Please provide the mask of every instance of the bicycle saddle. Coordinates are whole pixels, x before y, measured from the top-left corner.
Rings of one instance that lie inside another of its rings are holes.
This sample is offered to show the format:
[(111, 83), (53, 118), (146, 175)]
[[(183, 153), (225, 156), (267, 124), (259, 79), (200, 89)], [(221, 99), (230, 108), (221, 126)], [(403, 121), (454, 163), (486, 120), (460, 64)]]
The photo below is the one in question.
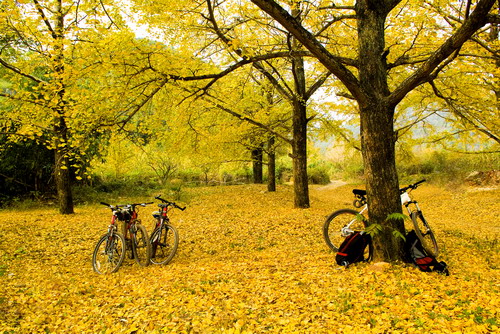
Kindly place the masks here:
[(354, 195), (365, 196), (366, 196), (366, 190), (358, 189), (353, 189), (353, 191), (352, 191)]

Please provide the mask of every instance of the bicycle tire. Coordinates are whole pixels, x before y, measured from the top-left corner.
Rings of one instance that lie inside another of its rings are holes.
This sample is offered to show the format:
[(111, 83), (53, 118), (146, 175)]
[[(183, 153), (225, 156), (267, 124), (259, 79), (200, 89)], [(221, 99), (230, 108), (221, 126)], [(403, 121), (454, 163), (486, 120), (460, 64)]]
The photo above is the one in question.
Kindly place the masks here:
[(145, 227), (140, 224), (136, 224), (135, 229), (136, 227), (135, 233), (132, 234), (132, 249), (135, 260), (139, 265), (144, 267), (150, 265), (151, 251), (151, 246), (147, 232)]
[(125, 257), (125, 239), (119, 232), (114, 232), (112, 238), (108, 243), (109, 236), (108, 232), (100, 238), (95, 247), (92, 258), (92, 263), (93, 269), (96, 273), (103, 274), (112, 273), (118, 271)]
[(347, 235), (342, 235), (342, 228), (348, 224), (352, 222), (350, 229), (354, 231), (363, 231), (366, 227), (366, 219), (356, 211), (352, 209), (341, 209), (334, 212), (327, 217), (323, 226), (323, 236), (327, 245), (332, 251), (337, 252), (341, 243), (342, 243), (346, 236)]
[(434, 234), (428, 223), (424, 217), (421, 211), (412, 211), (411, 218), (414, 226), (415, 232), (417, 236), (421, 242), (424, 249), (432, 256), (437, 257), (439, 253), (437, 242)]
[(150, 238), (150, 242), (152, 247), (151, 263), (156, 264), (168, 264), (173, 258), (176, 253), (178, 247), (179, 241), (179, 237), (177, 229), (173, 226), (169, 225), (163, 225), (161, 228), (157, 227), (152, 233)]

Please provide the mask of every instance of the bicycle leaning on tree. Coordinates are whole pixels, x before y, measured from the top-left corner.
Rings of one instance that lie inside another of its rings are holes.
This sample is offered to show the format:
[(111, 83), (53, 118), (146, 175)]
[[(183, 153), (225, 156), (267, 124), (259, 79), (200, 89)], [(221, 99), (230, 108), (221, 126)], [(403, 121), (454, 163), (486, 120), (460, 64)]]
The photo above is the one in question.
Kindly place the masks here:
[(170, 224), (169, 212), (175, 208), (184, 211), (187, 207), (181, 207), (175, 203), (161, 198), (161, 194), (154, 198), (163, 202), (158, 204), (160, 210), (153, 212), (153, 216), (156, 220), (154, 229), (150, 237), (150, 241), (152, 249), (151, 259), (151, 263), (156, 264), (166, 264), (170, 262), (174, 256), (178, 247), (179, 241), (179, 237), (177, 229)]
[[(139, 203), (120, 205), (112, 205), (102, 202), (100, 203), (111, 209), (112, 213), (111, 223), (108, 227), (107, 233), (102, 236), (97, 243), (94, 250), (92, 260), (92, 264), (94, 271), (100, 274), (112, 273), (117, 271), (123, 262), (127, 249), (130, 253), (130, 258), (134, 258), (137, 263), (142, 266), (149, 266), (151, 255), (151, 246), (146, 229), (141, 223), (138, 217), (138, 206), (145, 206), (153, 203)], [(122, 228), (123, 234), (118, 231), (118, 222), (122, 222)]]
[[(328, 216), (323, 226), (323, 235), (327, 244), (334, 252), (338, 252), (339, 246), (346, 237), (356, 231), (364, 231), (367, 227), (368, 221), (366, 216), (368, 209), (366, 194), (366, 190), (354, 189), (353, 192), (355, 199), (353, 204), (356, 208), (360, 208), (359, 212), (353, 209), (341, 209), (334, 212)], [(427, 180), (422, 180), (400, 189), (401, 199), (402, 205), (405, 206), (413, 224), (417, 236), (420, 240), (424, 248), (430, 255), (437, 256), (439, 251), (435, 236), (420, 208), (417, 201), (411, 198), (410, 193)], [(365, 256), (365, 259), (371, 259), (373, 252), (373, 248), (371, 244), (365, 251), (369, 253)]]

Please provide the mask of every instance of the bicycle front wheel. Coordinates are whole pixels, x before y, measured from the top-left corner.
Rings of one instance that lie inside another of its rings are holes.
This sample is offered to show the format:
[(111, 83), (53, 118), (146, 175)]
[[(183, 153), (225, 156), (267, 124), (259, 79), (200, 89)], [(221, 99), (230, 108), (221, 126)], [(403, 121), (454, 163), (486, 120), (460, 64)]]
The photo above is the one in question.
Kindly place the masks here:
[(140, 224), (136, 224), (136, 232), (132, 234), (132, 249), (136, 262), (141, 266), (148, 266), (150, 262), (151, 254), (151, 246), (146, 230), (144, 226)]
[(176, 228), (170, 225), (164, 225), (160, 228), (156, 228), (151, 235), (150, 242), (151, 242), (152, 250), (151, 262), (154, 264), (166, 264), (170, 262), (174, 256), (178, 247), (179, 240), (179, 236)]
[(116, 232), (111, 235), (107, 233), (100, 238), (96, 245), (93, 253), (92, 262), (93, 269), (96, 273), (103, 274), (112, 273), (117, 271), (123, 262), (125, 255), (125, 241), (123, 236), (119, 233)]
[(352, 209), (342, 209), (334, 212), (329, 216), (327, 218), (323, 226), (323, 234), (325, 241), (329, 248), (335, 252), (338, 252), (339, 247), (347, 235), (348, 235), (355, 231), (361, 231), (365, 230), (366, 224), (364, 216)]
[(424, 249), (432, 256), (437, 257), (439, 252), (437, 242), (434, 234), (428, 223), (424, 217), (421, 211), (412, 211), (411, 217), (414, 227), (417, 236), (420, 240)]

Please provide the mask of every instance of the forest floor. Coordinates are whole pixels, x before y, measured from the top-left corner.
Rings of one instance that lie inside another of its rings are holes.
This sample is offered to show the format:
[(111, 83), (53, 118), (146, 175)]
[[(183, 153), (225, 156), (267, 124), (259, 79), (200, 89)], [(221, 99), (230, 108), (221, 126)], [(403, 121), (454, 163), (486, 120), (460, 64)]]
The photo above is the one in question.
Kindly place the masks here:
[[(335, 254), (328, 249), (322, 237), (322, 225), (326, 216), (336, 209), (352, 207), (352, 185), (338, 184), (334, 186), (311, 186), (311, 209), (294, 209), (292, 188), (280, 185), (275, 193), (267, 193), (265, 184), (185, 189), (183, 195), (187, 210), (175, 212), (171, 220), (181, 237), (178, 251), (172, 262), (165, 266), (140, 267), (127, 257), (117, 274), (99, 275), (92, 271), (91, 258), (94, 246), (109, 224), (109, 210), (98, 204), (78, 206), (74, 215), (61, 216), (52, 208), (0, 211), (0, 333), (338, 333), (481, 333), (500, 332), (500, 270), (499, 243), (500, 225), (498, 211), (500, 189), (496, 187), (481, 190), (473, 187), (446, 188), (424, 184), (413, 193), (435, 230), (441, 251), (440, 259), (448, 263), (451, 276), (421, 272), (411, 265), (395, 264), (381, 267), (362, 263), (343, 269), (335, 264)], [(156, 207), (152, 205), (141, 209), (140, 215), (149, 232), (152, 226), (151, 213)], [(120, 202), (151, 201), (154, 194), (141, 198), (123, 198)]]

